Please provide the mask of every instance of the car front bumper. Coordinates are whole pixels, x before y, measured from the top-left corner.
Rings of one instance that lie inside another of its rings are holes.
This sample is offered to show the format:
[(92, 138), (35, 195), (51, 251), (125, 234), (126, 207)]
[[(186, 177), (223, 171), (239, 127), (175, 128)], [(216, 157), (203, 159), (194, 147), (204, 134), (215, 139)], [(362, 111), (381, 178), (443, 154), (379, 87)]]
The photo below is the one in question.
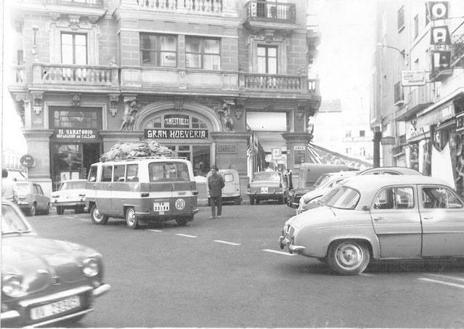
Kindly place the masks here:
[(302, 246), (295, 245), (287, 236), (281, 235), (279, 239), (280, 248), (283, 250), (284, 248), (288, 248), (287, 249), (290, 254), (302, 254), (306, 247)]
[(2, 326), (7, 327), (11, 325), (18, 326), (18, 325), (23, 326), (24, 324), (28, 327), (40, 327), (80, 316), (93, 311), (91, 302), (88, 307), (71, 313), (55, 316), (51, 318), (49, 317), (45, 319), (31, 322), (29, 319), (29, 311), (34, 307), (48, 304), (73, 296), (82, 296), (86, 294), (90, 294), (90, 299), (102, 296), (112, 288), (109, 284), (103, 283), (95, 288), (88, 286), (84, 286), (56, 293), (50, 295), (37, 298), (21, 300), (18, 304), (18, 310), (14, 309), (5, 311), (1, 313), (0, 318)]

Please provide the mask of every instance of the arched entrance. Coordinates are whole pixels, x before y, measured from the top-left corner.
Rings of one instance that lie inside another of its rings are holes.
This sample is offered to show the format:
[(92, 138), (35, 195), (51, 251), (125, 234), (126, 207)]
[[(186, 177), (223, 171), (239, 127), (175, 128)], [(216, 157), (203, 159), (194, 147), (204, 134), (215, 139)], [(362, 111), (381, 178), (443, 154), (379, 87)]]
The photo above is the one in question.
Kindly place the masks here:
[(193, 166), (195, 176), (206, 176), (210, 166), (215, 162), (214, 143), (210, 133), (221, 131), (221, 125), (214, 111), (203, 105), (195, 103), (187, 103), (183, 104), (181, 110), (175, 102), (156, 102), (148, 105), (143, 108), (137, 117), (135, 124), (135, 129), (144, 131), (145, 138), (157, 140), (161, 144), (177, 152), (178, 156), (190, 160)]

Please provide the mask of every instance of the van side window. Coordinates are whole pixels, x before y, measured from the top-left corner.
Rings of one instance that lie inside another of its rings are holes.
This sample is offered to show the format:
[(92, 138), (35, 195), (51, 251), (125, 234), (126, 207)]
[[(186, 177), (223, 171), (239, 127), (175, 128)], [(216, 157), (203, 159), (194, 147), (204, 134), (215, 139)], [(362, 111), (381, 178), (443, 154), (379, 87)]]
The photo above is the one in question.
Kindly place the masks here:
[(114, 174), (113, 181), (116, 182), (124, 182), (125, 180), (125, 165), (115, 165), (114, 168)]
[(88, 177), (88, 181), (91, 182), (96, 182), (97, 176), (97, 171), (98, 167), (96, 166), (91, 166), (90, 169)]
[(189, 181), (189, 174), (187, 165), (185, 163), (177, 162), (154, 162), (149, 164), (149, 173), (151, 182), (160, 181)]
[(224, 174), (224, 181), (227, 182), (231, 182), (235, 179), (233, 179), (233, 175), (228, 173), (229, 174)]
[(139, 181), (138, 176), (138, 164), (129, 164), (127, 165), (126, 180), (128, 182), (137, 182)]
[(102, 174), (101, 181), (104, 182), (111, 182), (112, 180), (112, 172), (113, 167), (110, 165), (106, 165), (102, 167)]

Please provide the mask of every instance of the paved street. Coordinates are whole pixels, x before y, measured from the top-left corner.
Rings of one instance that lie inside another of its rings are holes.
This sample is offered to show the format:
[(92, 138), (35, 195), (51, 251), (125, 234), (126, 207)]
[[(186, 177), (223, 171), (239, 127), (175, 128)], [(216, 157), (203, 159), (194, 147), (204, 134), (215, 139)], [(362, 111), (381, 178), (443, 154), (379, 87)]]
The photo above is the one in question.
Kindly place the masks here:
[(112, 219), (106, 226), (92, 225), (88, 214), (76, 215), (68, 210), (62, 215), (39, 216), (28, 219), (42, 236), (73, 241), (93, 247), (103, 253), (106, 266), (106, 281), (112, 285), (112, 291), (97, 301), (96, 310), (79, 323), (83, 327), (342, 327), (464, 327), (464, 262), (436, 264), (403, 262), (399, 264), (373, 264), (360, 276), (339, 276), (330, 271), (327, 266), (312, 259), (289, 255), (280, 251), (277, 241), (283, 221), (293, 215), (294, 210), (279, 204), (265, 204), (254, 206), (225, 206), (223, 219), (209, 220), (209, 208), (202, 208), (194, 221), (184, 228), (172, 224), (154, 226), (134, 231), (127, 228), (122, 221)]

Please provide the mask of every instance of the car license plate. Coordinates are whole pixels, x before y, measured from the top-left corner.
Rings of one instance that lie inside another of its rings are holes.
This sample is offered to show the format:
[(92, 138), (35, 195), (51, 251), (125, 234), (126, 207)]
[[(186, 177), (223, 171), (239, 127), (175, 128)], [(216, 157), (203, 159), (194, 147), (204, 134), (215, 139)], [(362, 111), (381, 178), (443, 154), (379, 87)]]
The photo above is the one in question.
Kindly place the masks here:
[(170, 205), (169, 207), (169, 202), (154, 202), (153, 206), (153, 210), (160, 213), (160, 215), (163, 215), (165, 211), (169, 211)]
[(261, 187), (261, 193), (268, 193), (268, 187)]
[(31, 309), (31, 320), (35, 320), (52, 316), (58, 314), (63, 313), (76, 308), (80, 307), (80, 300), (78, 296), (74, 296), (49, 304), (37, 307)]

